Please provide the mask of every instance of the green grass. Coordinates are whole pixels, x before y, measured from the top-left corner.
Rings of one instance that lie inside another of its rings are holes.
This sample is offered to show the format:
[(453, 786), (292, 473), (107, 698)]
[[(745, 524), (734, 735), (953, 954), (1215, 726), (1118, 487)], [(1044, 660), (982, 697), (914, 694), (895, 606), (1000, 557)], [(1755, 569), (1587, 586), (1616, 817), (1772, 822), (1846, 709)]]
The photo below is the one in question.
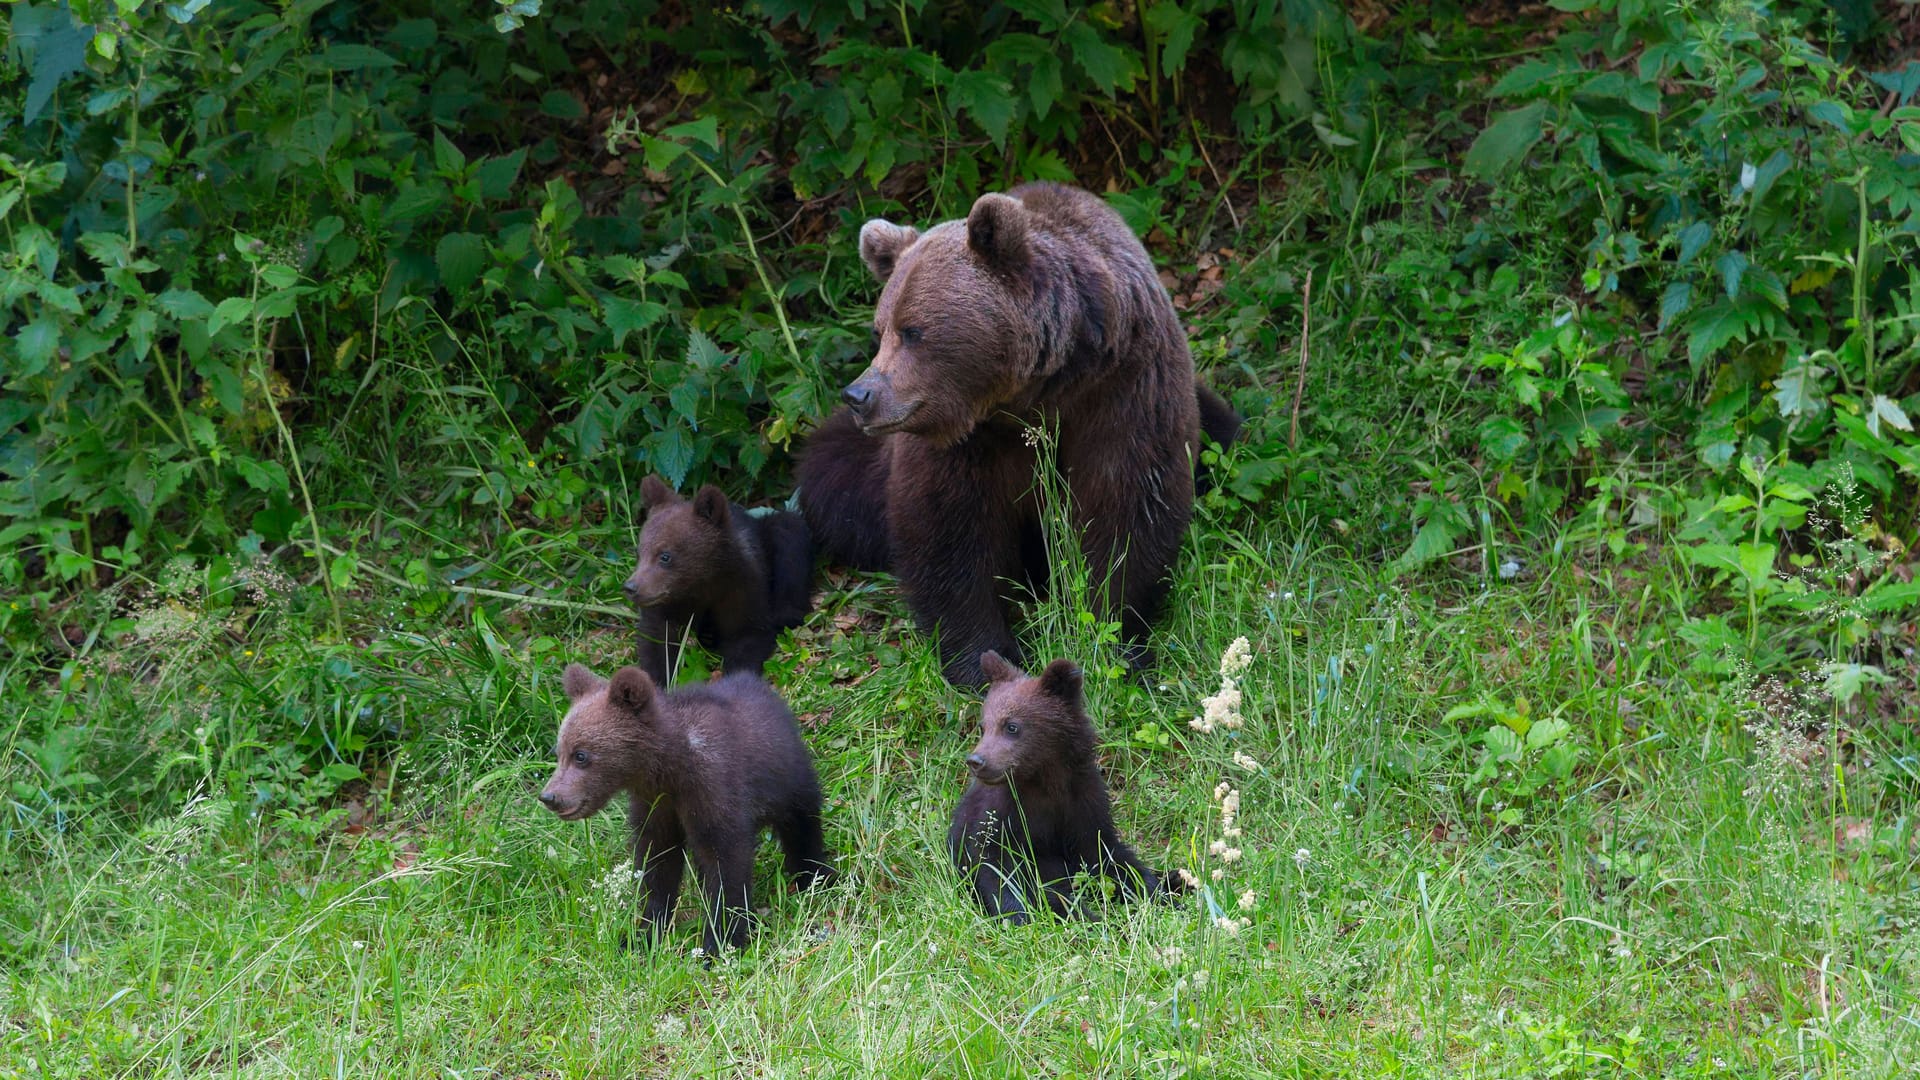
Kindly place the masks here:
[[(61, 691), (30, 693), (13, 742), (68, 709), (98, 732), (146, 727), (166, 755), (187, 746), (172, 791), (200, 793), (158, 810), (101, 800), (74, 817), (42, 812), (18, 795), (36, 776), (12, 754), (16, 800), (4, 840), (6, 949), (0, 1076), (1119, 1076), (1552, 1076), (1903, 1075), (1920, 1043), (1911, 984), (1918, 961), (1912, 823), (1859, 746), (1840, 785), (1828, 759), (1743, 732), (1742, 693), (1698, 676), (1691, 650), (1666, 632), (1667, 568), (1630, 571), (1547, 557), (1518, 581), (1394, 583), (1315, 540), (1312, 524), (1202, 522), (1180, 576), (1153, 685), (1091, 680), (1123, 828), (1152, 863), (1209, 874), (1221, 779), (1241, 789), (1244, 857), (1210, 893), (1237, 917), (1240, 891), (1256, 895), (1243, 933), (1218, 929), (1202, 901), (1112, 910), (1099, 922), (1000, 928), (976, 916), (946, 863), (943, 838), (978, 702), (947, 688), (887, 589), (834, 590), (774, 672), (805, 724), (829, 793), (828, 828), (846, 880), (815, 895), (789, 895), (763, 845), (758, 900), (771, 908), (752, 950), (704, 967), (691, 903), (664, 948), (629, 952), (619, 815), (569, 826), (536, 805), (565, 658), (615, 665), (628, 647), (614, 620), (550, 609), (443, 630), (438, 639), (379, 629), (351, 649), (312, 645), (298, 616), (266, 616), (250, 629), (252, 656), (207, 625), (188, 623), (164, 649), (126, 643)], [(250, 811), (269, 750), (241, 748), (265, 708), (306, 699), (322, 725), (369, 701), (397, 723), (357, 815)], [(1521, 799), (1515, 827), (1470, 783), (1482, 720), (1444, 721), (1455, 703), (1517, 699), (1570, 722), (1583, 757), (1574, 781)], [(1226, 644), (1244, 634), (1254, 645), (1238, 737), (1190, 730)], [(1056, 617), (1044, 633), (1070, 655), (1072, 618)], [(530, 656), (542, 636), (569, 643)]]

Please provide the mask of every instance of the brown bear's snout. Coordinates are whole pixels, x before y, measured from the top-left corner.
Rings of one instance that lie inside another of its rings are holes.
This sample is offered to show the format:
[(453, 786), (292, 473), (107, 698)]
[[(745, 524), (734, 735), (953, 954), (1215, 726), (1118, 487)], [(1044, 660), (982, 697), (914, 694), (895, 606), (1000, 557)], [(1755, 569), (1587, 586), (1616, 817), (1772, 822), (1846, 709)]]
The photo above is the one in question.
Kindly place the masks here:
[(841, 391), (841, 398), (863, 431), (871, 436), (903, 428), (918, 409), (921, 401), (903, 402), (896, 392), (889, 375), (871, 367)]

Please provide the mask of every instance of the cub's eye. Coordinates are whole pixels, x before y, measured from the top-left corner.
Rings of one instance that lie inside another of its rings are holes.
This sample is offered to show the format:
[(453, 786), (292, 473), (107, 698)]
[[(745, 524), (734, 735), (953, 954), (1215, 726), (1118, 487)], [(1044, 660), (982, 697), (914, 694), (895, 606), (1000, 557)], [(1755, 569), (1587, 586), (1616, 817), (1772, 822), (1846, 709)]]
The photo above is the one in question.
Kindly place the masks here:
[(657, 561), (662, 567), (671, 565), (673, 558), (672, 552), (668, 551), (663, 551), (658, 556)]
[(1003, 729), (1004, 733), (1010, 736), (1016, 736), (1020, 733), (1021, 727), (1018, 722), (1009, 721), (1003, 725)]
[(572, 759), (575, 764), (584, 766), (589, 763), (589, 755), (583, 750), (576, 750), (572, 755)]
[(923, 337), (921, 329), (917, 327), (906, 327), (901, 330), (900, 334), (903, 341), (909, 344), (916, 344), (920, 343)]

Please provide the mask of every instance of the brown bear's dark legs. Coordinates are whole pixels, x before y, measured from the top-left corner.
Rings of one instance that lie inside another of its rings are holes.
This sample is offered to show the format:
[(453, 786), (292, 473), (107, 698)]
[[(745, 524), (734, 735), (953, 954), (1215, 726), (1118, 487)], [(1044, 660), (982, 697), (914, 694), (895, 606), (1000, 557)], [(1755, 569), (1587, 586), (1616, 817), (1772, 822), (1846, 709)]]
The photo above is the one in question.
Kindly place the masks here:
[(1156, 895), (1162, 892), (1159, 876), (1141, 861), (1135, 852), (1115, 834), (1101, 835), (1099, 842), (1103, 853), (1097, 864), (1102, 873), (1114, 882), (1121, 895), (1129, 899)]
[(1003, 918), (1013, 925), (1025, 925), (1032, 921), (1020, 893), (1018, 876), (1011, 867), (990, 859), (982, 859), (971, 869), (970, 882), (977, 902), (988, 918)]
[(706, 927), (704, 946), (709, 957), (717, 955), (723, 944), (742, 949), (747, 943), (751, 927), (750, 891), (754, 849), (754, 834), (750, 831), (744, 835), (714, 834), (696, 838), (691, 845), (696, 872), (706, 899)]
[(807, 440), (796, 469), (800, 503), (815, 546), (833, 560), (859, 570), (882, 571), (889, 569), (887, 514), (889, 471), (885, 440), (863, 434), (846, 408), (834, 411)]
[(835, 875), (830, 853), (825, 846), (820, 816), (820, 798), (817, 791), (796, 800), (796, 804), (774, 822), (774, 830), (785, 855), (784, 868), (800, 889), (831, 882)]
[(812, 609), (813, 549), (806, 522), (801, 515), (781, 511), (766, 518), (763, 533), (767, 555), (768, 572), (769, 622), (774, 631), (800, 625)]
[(638, 638), (638, 666), (650, 676), (659, 687), (665, 688), (670, 684), (668, 679), (670, 660), (676, 657), (682, 647), (687, 629), (687, 620), (670, 617), (658, 608), (641, 610)]
[(745, 673), (759, 675), (763, 673), (765, 663), (775, 651), (776, 637), (772, 632), (761, 630), (746, 633), (728, 640), (721, 652), (723, 670), (727, 674)]
[(634, 867), (641, 877), (641, 913), (644, 929), (651, 938), (658, 939), (666, 933), (681, 884), (685, 866), (684, 837), (679, 823), (668, 814), (655, 810), (646, 821), (635, 828), (634, 849)]
[(1020, 576), (1020, 512), (1016, 500), (1031, 482), (1031, 454), (1013, 454), (978, 432), (966, 445), (942, 450), (918, 441), (903, 443), (889, 496), (889, 522), (896, 559), (895, 572), (921, 628), (938, 631), (944, 674), (956, 686), (977, 686), (985, 681), (979, 667), (979, 655), (992, 649), (1014, 664), (1021, 654), (1010, 629), (1000, 579)]

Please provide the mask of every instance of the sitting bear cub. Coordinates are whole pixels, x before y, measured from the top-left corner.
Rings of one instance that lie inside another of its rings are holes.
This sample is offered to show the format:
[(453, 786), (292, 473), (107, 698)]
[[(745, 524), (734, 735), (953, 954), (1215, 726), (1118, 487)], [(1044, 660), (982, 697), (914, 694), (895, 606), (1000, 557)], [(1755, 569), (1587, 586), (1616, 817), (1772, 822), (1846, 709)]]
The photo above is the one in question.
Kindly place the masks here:
[(805, 522), (798, 513), (783, 511), (755, 516), (711, 485), (702, 486), (691, 501), (679, 497), (657, 476), (647, 476), (641, 491), (649, 510), (639, 541), (639, 565), (622, 588), (641, 613), (640, 665), (661, 687), (669, 684), (669, 656), (677, 656), (689, 624), (702, 644), (719, 654), (726, 674), (761, 674), (780, 631), (801, 624), (811, 608), (812, 551)]
[(685, 859), (690, 856), (708, 908), (704, 946), (711, 957), (723, 943), (744, 946), (751, 917), (750, 884), (759, 829), (770, 826), (784, 849), (786, 871), (803, 889), (832, 878), (831, 854), (824, 846), (821, 822), (822, 793), (810, 758), (789, 708), (769, 686), (754, 676), (736, 675), (663, 693), (638, 667), (622, 668), (607, 682), (579, 664), (566, 667), (562, 684), (571, 704), (556, 741), (557, 768), (538, 799), (564, 821), (590, 818), (619, 793), (627, 793), (636, 872), (641, 876), (642, 915), (651, 936), (665, 932), (682, 879)]
[(1083, 870), (1112, 879), (1123, 898), (1169, 894), (1169, 884), (1143, 863), (1119, 835), (1113, 822), (1110, 799), (1095, 758), (1096, 735), (1082, 705), (1082, 671), (1069, 660), (1056, 660), (1037, 677), (1026, 676), (995, 653), (987, 652), (978, 660), (990, 683), (983, 708), (981, 740), (966, 760), (974, 778), (955, 811), (949, 835), (949, 851), (985, 913), (1024, 925), (1040, 893), (1058, 916), (1079, 914), (1068, 883)]

